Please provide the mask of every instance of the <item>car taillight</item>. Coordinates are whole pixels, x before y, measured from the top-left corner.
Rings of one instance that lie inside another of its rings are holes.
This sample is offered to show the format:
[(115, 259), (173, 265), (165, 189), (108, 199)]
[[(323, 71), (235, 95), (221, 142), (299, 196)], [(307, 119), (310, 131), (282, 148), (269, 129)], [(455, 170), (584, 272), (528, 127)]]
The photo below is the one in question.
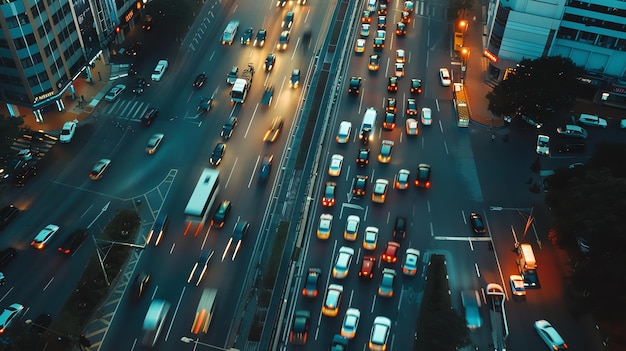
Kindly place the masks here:
[(431, 184), (430, 181), (427, 181), (425, 185), (426, 188), (429, 188)]

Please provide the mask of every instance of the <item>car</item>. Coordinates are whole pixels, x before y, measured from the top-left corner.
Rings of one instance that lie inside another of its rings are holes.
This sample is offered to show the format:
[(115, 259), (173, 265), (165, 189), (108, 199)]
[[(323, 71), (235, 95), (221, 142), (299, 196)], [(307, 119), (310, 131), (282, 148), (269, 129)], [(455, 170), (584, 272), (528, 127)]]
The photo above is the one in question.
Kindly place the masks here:
[(364, 10), (362, 14), (361, 21), (362, 24), (367, 24), (371, 23), (372, 17), (371, 11), (367, 10)]
[(0, 211), (0, 230), (4, 229), (19, 215), (20, 211), (19, 209), (12, 204), (11, 204), (4, 206)]
[(374, 269), (376, 265), (376, 257), (368, 255), (364, 255), (362, 259), (361, 266), (361, 268), (358, 274), (359, 276), (360, 277), (372, 279), (374, 275)]
[(0, 252), (0, 269), (4, 268), (14, 259), (17, 254), (17, 250), (11, 247), (7, 248), (6, 248), (1, 251)]
[(394, 76), (392, 76), (388, 78), (388, 82), (387, 89), (389, 92), (397, 92), (398, 90), (398, 77)]
[(219, 205), (210, 223), (211, 227), (222, 228), (224, 225), (232, 208), (232, 204), (230, 200), (223, 200)]
[(273, 155), (268, 155), (270, 156), (265, 156), (262, 162), (259, 172), (259, 180), (262, 181), (267, 181), (269, 178), (273, 161)]
[(86, 238), (88, 233), (85, 229), (76, 229), (70, 234), (58, 248), (58, 252), (59, 251), (64, 254), (69, 255), (71, 254), (79, 248)]
[(150, 86), (150, 83), (144, 78), (138, 78), (135, 85), (132, 90), (133, 94), (138, 95), (144, 94), (145, 88)]
[(383, 121), (383, 129), (386, 130), (390, 131), (394, 129), (395, 129), (396, 123), (396, 116), (394, 113), (386, 112), (385, 117)]
[(308, 331), (310, 323), (310, 312), (306, 310), (297, 310), (294, 315), (293, 325), (289, 336), (289, 342), (295, 345), (305, 345), (307, 341), (308, 335)]
[(262, 104), (266, 106), (268, 106), (271, 104), (273, 97), (274, 90), (274, 86), (272, 85), (268, 85), (267, 87), (266, 85), (262, 98)]
[(411, 78), (410, 93), (413, 94), (421, 94), (422, 92), (422, 83), (420, 79), (417, 79), (413, 78), (412, 80)]
[(368, 69), (371, 71), (378, 71), (380, 67), (379, 62), (379, 55), (377, 54), (371, 54), (369, 58)]
[(373, 191), (372, 194), (372, 202), (379, 203), (384, 203), (386, 198), (386, 195), (388, 187), (388, 180), (384, 179), (377, 179), (374, 185)]
[(255, 39), (253, 43), (253, 46), (256, 47), (264, 47), (265, 42), (267, 34), (266, 30), (264, 29), (259, 29), (261, 30), (257, 31)]
[(158, 149), (164, 137), (164, 134), (158, 133), (151, 136), (153, 137), (150, 138), (146, 147), (146, 153), (149, 154), (154, 154)]
[(383, 30), (377, 30), (376, 35), (374, 39), (373, 46), (374, 51), (381, 51), (383, 50), (385, 46), (385, 42), (386, 32)]
[(167, 212), (161, 210), (157, 216), (146, 240), (146, 246), (151, 242), (152, 237), (156, 235), (155, 246), (158, 246), (162, 239), (164, 234), (167, 229), (169, 223), (168, 216)]
[(400, 244), (398, 243), (393, 241), (389, 241), (387, 244), (382, 256), (381, 260), (390, 263), (395, 263), (397, 260), (398, 252), (399, 254)]
[(294, 19), (294, 12), (292, 11), (288, 11), (285, 15), (285, 16), (282, 22), (281, 27), (286, 30), (291, 29)]
[(406, 123), (406, 134), (409, 135), (418, 135), (419, 133), (418, 121), (412, 118), (407, 118)]
[(204, 72), (197, 75), (193, 83), (192, 84), (193, 87), (197, 88), (201, 88), (205, 83), (207, 79), (207, 75)]
[(319, 223), (317, 231), (317, 237), (320, 239), (325, 240), (329, 239), (331, 231), (333, 218), (333, 215), (329, 214), (321, 214)]
[(407, 101), (407, 105), (406, 114), (410, 116), (414, 116), (418, 114), (417, 105), (416, 100), (413, 98), (408, 98)]
[(0, 315), (0, 334), (3, 334), (6, 330), (12, 323), (15, 320), (20, 316), (24, 309), (23, 305), (17, 303), (13, 303), (8, 307), (5, 308)]
[(77, 127), (77, 122), (75, 121), (69, 121), (64, 123), (59, 137), (59, 142), (62, 143), (69, 143), (72, 139), (75, 133), (76, 125)]
[(351, 77), (349, 82), (349, 86), (348, 93), (352, 95), (358, 95), (360, 92), (362, 84), (362, 78), (360, 77)]
[(346, 312), (342, 325), (341, 329), (340, 334), (347, 339), (352, 339), (355, 337), (358, 327), (360, 319), (360, 310), (353, 308), (349, 308)]
[(321, 279), (320, 279), (322, 270), (319, 268), (309, 268), (308, 271), (304, 286), (302, 290), (302, 296), (314, 298), (318, 296), (319, 288)]
[(394, 292), (393, 287), (396, 274), (395, 270), (388, 268), (384, 268), (382, 272), (381, 281), (378, 290), (378, 295), (384, 297), (392, 297)]
[(122, 84), (118, 84), (113, 87), (106, 93), (105, 98), (104, 96), (105, 101), (112, 102), (118, 99), (121, 94), (126, 88), (126, 86)]
[(368, 346), (370, 350), (386, 350), (392, 324), (391, 320), (389, 318), (382, 316), (377, 316), (374, 320), (371, 330), (370, 337), (368, 342)]
[(386, 28), (386, 16), (382, 15), (379, 15), (377, 19), (377, 28), (380, 30), (385, 30)]
[(133, 43), (132, 43), (125, 52), (126, 55), (131, 56), (137, 56), (138, 53), (142, 50), (143, 46), (142, 42), (138, 41), (137, 41)]
[(358, 233), (358, 231), (360, 223), (360, 217), (356, 215), (349, 215), (347, 218), (346, 222), (346, 226), (344, 232), (344, 239), (350, 241), (356, 241)]
[(348, 121), (342, 121), (340, 124), (338, 132), (336, 137), (336, 141), (341, 144), (344, 144), (348, 142), (350, 138), (352, 123)]
[(399, 77), (403, 77), (405, 75), (404, 64), (405, 63), (395, 63), (394, 65), (395, 69), (394, 72), (395, 76)]
[(549, 155), (549, 144), (550, 138), (549, 136), (541, 134), (537, 136), (537, 141), (536, 150), (537, 154), (542, 155)]
[(240, 41), (242, 45), (246, 45), (246, 46), (250, 44), (254, 35), (254, 29), (251, 27), (250, 27), (246, 29), (241, 37)]
[(151, 107), (146, 110), (146, 111), (141, 118), (141, 123), (145, 126), (150, 126), (154, 120), (158, 117), (159, 113), (158, 109), (154, 108), (155, 107)]
[(393, 233), (393, 238), (396, 239), (404, 239), (406, 236), (406, 231), (407, 221), (406, 217), (402, 216), (396, 216)]
[(407, 32), (406, 29), (406, 24), (403, 22), (397, 22), (396, 25), (396, 35), (399, 36), (405, 36)]
[(187, 283), (195, 282), (195, 286), (199, 286), (202, 280), (205, 275), (208, 268), (209, 263), (214, 253), (214, 251), (210, 249), (206, 249), (201, 252), (200, 256), (194, 265), (192, 269), (188, 278)]
[(343, 293), (343, 286), (336, 284), (330, 284), (327, 289), (326, 294), (322, 308), (322, 314), (326, 316), (333, 317), (337, 316)]
[(27, 182), (35, 176), (37, 175), (37, 168), (28, 164), (25, 164), (15, 175), (13, 181), (14, 188), (15, 187), (21, 187), (25, 186)]
[(411, 23), (411, 19), (410, 14), (408, 11), (402, 11), (401, 14), (401, 22), (406, 24)]
[(130, 295), (133, 302), (139, 301), (146, 291), (148, 287), (150, 280), (151, 276), (144, 271), (140, 271), (135, 277), (132, 283), (130, 290)]
[(386, 112), (395, 114), (397, 111), (397, 103), (396, 105), (397, 100), (395, 98), (391, 97), (387, 97), (386, 100), (385, 106), (385, 110)]
[(282, 130), (284, 124), (283, 120), (280, 116), (275, 118), (274, 118), (270, 126), (266, 132), (262, 140), (268, 142), (272, 142), (276, 141)]
[(288, 2), (288, 0), (278, 0), (276, 4), (276, 7), (285, 7), (285, 6)]
[(237, 117), (233, 116), (230, 116), (226, 123), (222, 126), (222, 129), (220, 133), (220, 136), (226, 140), (230, 139), (234, 130), (237, 125), (238, 121)]
[(267, 55), (267, 56), (264, 63), (264, 70), (267, 72), (271, 71), (273, 68), (275, 64), (276, 60), (276, 55), (273, 53), (271, 53)]
[(328, 171), (329, 176), (339, 176), (341, 172), (343, 161), (343, 156), (339, 154), (335, 154), (331, 156), (331, 158), (330, 163)]
[(432, 112), (430, 108), (423, 107), (421, 113), (421, 121), (422, 125), (432, 125)]
[(41, 335), (44, 331), (48, 329), (52, 322), (52, 317), (48, 314), (43, 313), (39, 315), (33, 320), (31, 331), (35, 332), (39, 335)]
[(387, 4), (383, 3), (380, 3), (378, 9), (377, 14), (380, 15), (387, 15)]
[(486, 296), (487, 304), (491, 310), (499, 313), (502, 312), (503, 303), (506, 297), (504, 290), (499, 284), (495, 283), (488, 283), (486, 289)]
[(238, 78), (239, 76), (239, 70), (237, 66), (233, 66), (227, 75), (227, 77), (226, 82), (231, 85), (233, 85)]
[(372, 251), (376, 249), (379, 234), (379, 230), (377, 227), (369, 226), (365, 228), (363, 243), (363, 248), (367, 250), (372, 250)]
[(300, 70), (298, 69), (293, 69), (290, 80), (290, 87), (296, 89), (299, 87), (300, 77)]
[(286, 30), (281, 32), (276, 48), (277, 50), (282, 51), (286, 50), (287, 49), (290, 37), (290, 32)]
[(322, 206), (327, 207), (331, 207), (335, 205), (336, 191), (336, 183), (332, 182), (326, 182), (325, 188), (324, 195), (322, 199)]
[(534, 327), (537, 332), (541, 338), (550, 349), (555, 351), (560, 350), (568, 349), (568, 345), (566, 344), (564, 340), (554, 327), (546, 320), (538, 320), (534, 322)]
[(417, 268), (420, 257), (420, 251), (412, 248), (408, 248), (405, 253), (404, 261), (402, 265), (402, 271), (404, 275), (410, 276), (414, 276), (417, 272)]
[(92, 180), (97, 180), (102, 178), (103, 174), (110, 165), (112, 160), (108, 159), (101, 159), (95, 164), (90, 173), (89, 176)]
[(449, 72), (447, 68), (440, 68), (439, 70), (439, 74), (440, 84), (445, 87), (449, 87), (451, 84), (451, 77)]
[(525, 115), (521, 115), (521, 119), (526, 123), (536, 128), (536, 129), (540, 129), (543, 125), (542, 123), (538, 122), (534, 119), (529, 116)]
[(394, 142), (389, 140), (383, 140), (381, 145), (381, 149), (379, 154), (378, 157), (378, 161), (382, 163), (389, 163), (391, 160), (392, 153), (394, 144)]
[(397, 49), (396, 52), (396, 63), (405, 63), (406, 61), (405, 51), (402, 49)]
[(198, 102), (197, 111), (203, 113), (210, 111), (211, 108), (213, 104), (213, 98), (204, 96), (200, 96)]
[(226, 147), (226, 145), (227, 144), (219, 142), (215, 147), (209, 159), (209, 163), (214, 166), (219, 166), (224, 156)]
[(352, 193), (355, 197), (360, 198), (366, 195), (366, 191), (368, 183), (368, 176), (366, 175), (357, 175), (355, 179), (352, 191)]
[(361, 38), (360, 38), (356, 40), (356, 42), (354, 50), (357, 53), (363, 53), (365, 50), (366, 40)]
[[(23, 158), (12, 158), (4, 167), (0, 168), (0, 180), (5, 181), (14, 178), (16, 174), (22, 172), (30, 166)], [(28, 154), (32, 159), (32, 154), (30, 149), (25, 149), (28, 153)]]
[(586, 139), (588, 135), (587, 131), (583, 128), (579, 126), (575, 125), (563, 125), (565, 126), (557, 127), (556, 131), (560, 136), (573, 138)]
[(585, 114), (581, 114), (579, 117), (578, 122), (583, 125), (590, 126), (594, 126), (604, 128), (608, 127), (607, 120), (599, 117), (595, 115)]
[(584, 153), (586, 149), (586, 144), (583, 142), (569, 142), (565, 143), (562, 143), (558, 145), (557, 146), (557, 151), (560, 153)]
[(404, 8), (403, 10), (408, 12), (412, 12), (414, 8), (414, 4), (412, 0), (406, 0), (408, 1), (404, 1)]
[(526, 291), (523, 277), (519, 275), (511, 275), (509, 278), (510, 285), (512, 293), (515, 296), (524, 296), (526, 295)]
[(59, 226), (53, 224), (49, 224), (37, 234), (31, 243), (31, 247), (32, 246), (38, 249), (43, 249), (46, 245), (54, 236), (59, 230)]
[(359, 149), (358, 154), (356, 160), (356, 164), (360, 167), (364, 167), (368, 165), (369, 161), (369, 159), (370, 149), (366, 148), (363, 148)]
[(471, 212), (469, 216), (469, 220), (472, 230), (474, 234), (482, 234), (486, 233), (486, 229), (481, 215), (475, 212)]
[(416, 179), (414, 183), (416, 187), (430, 188), (431, 184), (431, 166), (428, 164), (419, 164), (417, 170), (417, 175)]
[(370, 24), (368, 23), (362, 23), (361, 26), (360, 35), (363, 37), (368, 37), (370, 32)]
[(410, 171), (406, 169), (403, 169), (399, 170), (395, 177), (394, 182), (394, 188), (403, 190), (408, 188), (410, 183)]
[(333, 278), (342, 279), (348, 275), (350, 266), (354, 255), (354, 249), (346, 246), (342, 246), (339, 250), (337, 258), (333, 267), (332, 274)]

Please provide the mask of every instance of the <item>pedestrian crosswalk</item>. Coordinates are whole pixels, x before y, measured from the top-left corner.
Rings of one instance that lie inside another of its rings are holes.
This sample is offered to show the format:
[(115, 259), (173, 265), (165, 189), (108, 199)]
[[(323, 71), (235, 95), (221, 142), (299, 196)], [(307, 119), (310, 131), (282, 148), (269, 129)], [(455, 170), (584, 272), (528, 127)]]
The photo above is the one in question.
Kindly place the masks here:
[(447, 9), (445, 3), (435, 3), (431, 1), (415, 1), (415, 5), (414, 10), (416, 16), (426, 17), (430, 17), (432, 19), (438, 19), (445, 20), (447, 17)]
[(106, 103), (100, 111), (99, 110), (100, 114), (113, 118), (134, 121), (139, 122), (149, 107), (151, 107), (149, 103), (144, 101), (132, 100), (127, 100), (119, 99), (112, 103)]
[(10, 149), (15, 152), (16, 157), (33, 164), (40, 160), (56, 143), (58, 139), (56, 136), (47, 133), (28, 131), (29, 132), (24, 132), (22, 136), (15, 140)]

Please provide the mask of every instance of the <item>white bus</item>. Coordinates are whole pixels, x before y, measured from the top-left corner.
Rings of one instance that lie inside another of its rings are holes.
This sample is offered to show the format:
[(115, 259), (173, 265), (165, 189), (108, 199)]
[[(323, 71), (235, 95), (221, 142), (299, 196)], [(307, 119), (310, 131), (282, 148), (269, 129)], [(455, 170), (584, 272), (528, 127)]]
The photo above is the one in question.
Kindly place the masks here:
[(192, 224), (198, 224), (194, 235), (198, 234), (219, 192), (219, 171), (215, 169), (205, 168), (202, 173), (186, 207), (184, 212), (187, 217), (188, 223), (184, 234), (186, 235)]
[(197, 334), (202, 333), (206, 334), (210, 325), (214, 312), (216, 301), (217, 289), (206, 288), (203, 292), (202, 296), (199, 302), (196, 314), (191, 330), (192, 334)]

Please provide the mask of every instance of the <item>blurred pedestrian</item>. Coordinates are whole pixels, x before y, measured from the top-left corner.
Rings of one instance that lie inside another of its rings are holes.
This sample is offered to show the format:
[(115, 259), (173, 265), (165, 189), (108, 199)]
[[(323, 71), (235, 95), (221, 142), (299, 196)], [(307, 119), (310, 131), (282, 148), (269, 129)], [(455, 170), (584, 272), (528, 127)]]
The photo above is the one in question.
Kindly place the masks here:
[(491, 141), (494, 142), (496, 138), (495, 134), (492, 134), (491, 137)]

